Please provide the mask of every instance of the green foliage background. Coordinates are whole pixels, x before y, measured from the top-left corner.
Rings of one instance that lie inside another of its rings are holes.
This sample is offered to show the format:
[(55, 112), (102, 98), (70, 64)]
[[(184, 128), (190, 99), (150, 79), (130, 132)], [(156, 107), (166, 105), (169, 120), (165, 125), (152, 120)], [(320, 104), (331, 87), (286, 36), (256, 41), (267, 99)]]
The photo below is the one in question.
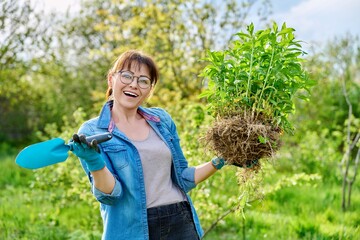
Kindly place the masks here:
[[(34, 171), (19, 168), (14, 162), (15, 156), (25, 145), (55, 137), (69, 139), (83, 121), (97, 115), (101, 105), (105, 102), (106, 73), (117, 56), (126, 49), (136, 48), (152, 54), (159, 65), (161, 75), (160, 82), (153, 96), (146, 105), (163, 107), (170, 112), (177, 124), (184, 152), (190, 164), (195, 165), (205, 162), (212, 157), (212, 153), (206, 151), (201, 138), (213, 119), (207, 112), (207, 101), (197, 98), (203, 89), (203, 79), (199, 75), (206, 63), (202, 61), (207, 51), (226, 49), (228, 45), (246, 25), (248, 12), (258, 3), (259, 20), (271, 24), (267, 17), (272, 5), (270, 1), (233, 1), (209, 2), (196, 0), (184, 1), (173, 0), (167, 1), (108, 1), (92, 0), (84, 1), (78, 14), (45, 13), (34, 10), (34, 6), (25, 0), (17, 1), (6, 0), (0, 3), (0, 32), (2, 37), (0, 45), (0, 239), (99, 239), (101, 235), (101, 222), (97, 202), (92, 198), (86, 177), (73, 154), (63, 163)], [(345, 212), (341, 210), (342, 157), (348, 144), (346, 140), (348, 109), (342, 90), (343, 82), (346, 87), (352, 107), (351, 138), (360, 130), (360, 84), (359, 79), (360, 65), (359, 37), (350, 35), (334, 38), (325, 46), (318, 46), (307, 54), (304, 66), (317, 83), (312, 89), (312, 94), (307, 102), (295, 101), (295, 110), (289, 120), (295, 125), (294, 135), (283, 135), (283, 146), (275, 158), (265, 166), (261, 173), (245, 184), (241, 182), (243, 171), (228, 166), (200, 185), (191, 194), (199, 213), (203, 227), (209, 231), (204, 239), (356, 239), (360, 234), (360, 201), (359, 180), (355, 181), (352, 192), (351, 205)], [(351, 174), (355, 174), (355, 150), (351, 156)], [(242, 205), (242, 211), (235, 210)]]

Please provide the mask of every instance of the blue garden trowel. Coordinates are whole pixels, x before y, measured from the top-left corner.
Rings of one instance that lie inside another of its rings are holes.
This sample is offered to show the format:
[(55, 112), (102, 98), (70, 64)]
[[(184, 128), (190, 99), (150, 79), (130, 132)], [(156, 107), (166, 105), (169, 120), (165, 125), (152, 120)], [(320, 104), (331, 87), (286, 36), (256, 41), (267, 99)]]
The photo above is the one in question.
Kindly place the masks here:
[[(15, 162), (20, 166), (24, 168), (32, 169), (36, 169), (44, 167), (65, 161), (68, 157), (68, 152), (73, 150), (73, 143), (65, 144), (64, 140), (60, 138), (55, 138), (50, 140), (34, 144), (27, 147), (22, 150), (17, 156)], [(109, 140), (112, 138), (112, 134), (108, 132), (104, 133), (86, 137), (86, 141), (90, 142), (96, 138), (97, 143), (101, 143)]]

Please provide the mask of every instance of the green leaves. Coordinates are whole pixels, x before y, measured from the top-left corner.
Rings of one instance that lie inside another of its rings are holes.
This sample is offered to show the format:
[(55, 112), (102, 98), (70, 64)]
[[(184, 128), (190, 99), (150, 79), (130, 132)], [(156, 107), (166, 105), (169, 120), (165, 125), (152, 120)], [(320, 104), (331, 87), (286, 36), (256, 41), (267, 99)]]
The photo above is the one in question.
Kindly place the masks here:
[(239, 38), (233, 41), (227, 50), (219, 51), (208, 51), (206, 60), (208, 64), (200, 75), (204, 77), (208, 88), (199, 96), (208, 98), (210, 114), (217, 116), (226, 116), (245, 111), (250, 111), (258, 113), (263, 113), (273, 119), (273, 122), (277, 124), (286, 131), (291, 131), (292, 127), (288, 121), (287, 116), (294, 111), (293, 98), (299, 90), (305, 89), (307, 92), (303, 91), (299, 98), (306, 100), (310, 88), (315, 83), (309, 79), (308, 74), (303, 68), (301, 63), (305, 60), (300, 57), (305, 54), (301, 47), (300, 41), (296, 41), (294, 35), (295, 29), (287, 27), (285, 23), (279, 29), (277, 24), (273, 23), (273, 27), (255, 32), (253, 24), (248, 25), (246, 32), (240, 32), (235, 35)]

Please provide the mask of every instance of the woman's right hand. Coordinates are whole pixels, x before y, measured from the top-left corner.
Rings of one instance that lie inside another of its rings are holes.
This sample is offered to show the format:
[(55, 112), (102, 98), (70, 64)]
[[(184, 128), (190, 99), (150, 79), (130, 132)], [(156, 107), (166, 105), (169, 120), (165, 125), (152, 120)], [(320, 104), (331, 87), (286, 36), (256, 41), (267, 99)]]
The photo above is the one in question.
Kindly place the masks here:
[(87, 142), (86, 137), (84, 134), (74, 134), (72, 139), (73, 145), (72, 152), (78, 157), (85, 161), (90, 172), (100, 170), (105, 167), (105, 163), (100, 154), (100, 150), (95, 139), (90, 142)]

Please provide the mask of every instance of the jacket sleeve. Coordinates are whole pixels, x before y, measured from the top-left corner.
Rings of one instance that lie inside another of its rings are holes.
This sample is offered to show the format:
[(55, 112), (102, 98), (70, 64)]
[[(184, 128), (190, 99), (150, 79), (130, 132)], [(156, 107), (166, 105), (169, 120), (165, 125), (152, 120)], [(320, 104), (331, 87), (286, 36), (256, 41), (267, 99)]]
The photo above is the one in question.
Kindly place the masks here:
[[(122, 186), (116, 176), (113, 172), (114, 172), (110, 163), (107, 157), (103, 152), (100, 144), (99, 146), (101, 151), (101, 155), (104, 161), (106, 166), (113, 175), (115, 180), (115, 185), (113, 190), (112, 193), (108, 194), (101, 191), (96, 188), (93, 183), (93, 178), (90, 171), (89, 170), (84, 159), (80, 158), (79, 159), (82, 167), (88, 177), (89, 181), (91, 185), (91, 190), (96, 199), (100, 202), (107, 205), (112, 205), (114, 204), (121, 198), (122, 194)], [(85, 123), (79, 128), (78, 133), (79, 134), (83, 134), (87, 136), (97, 134), (89, 125)]]
[(187, 167), (189, 168), (185, 168), (182, 172), (182, 178), (184, 182), (185, 191), (188, 192), (194, 188), (196, 187), (195, 180), (195, 167)]

